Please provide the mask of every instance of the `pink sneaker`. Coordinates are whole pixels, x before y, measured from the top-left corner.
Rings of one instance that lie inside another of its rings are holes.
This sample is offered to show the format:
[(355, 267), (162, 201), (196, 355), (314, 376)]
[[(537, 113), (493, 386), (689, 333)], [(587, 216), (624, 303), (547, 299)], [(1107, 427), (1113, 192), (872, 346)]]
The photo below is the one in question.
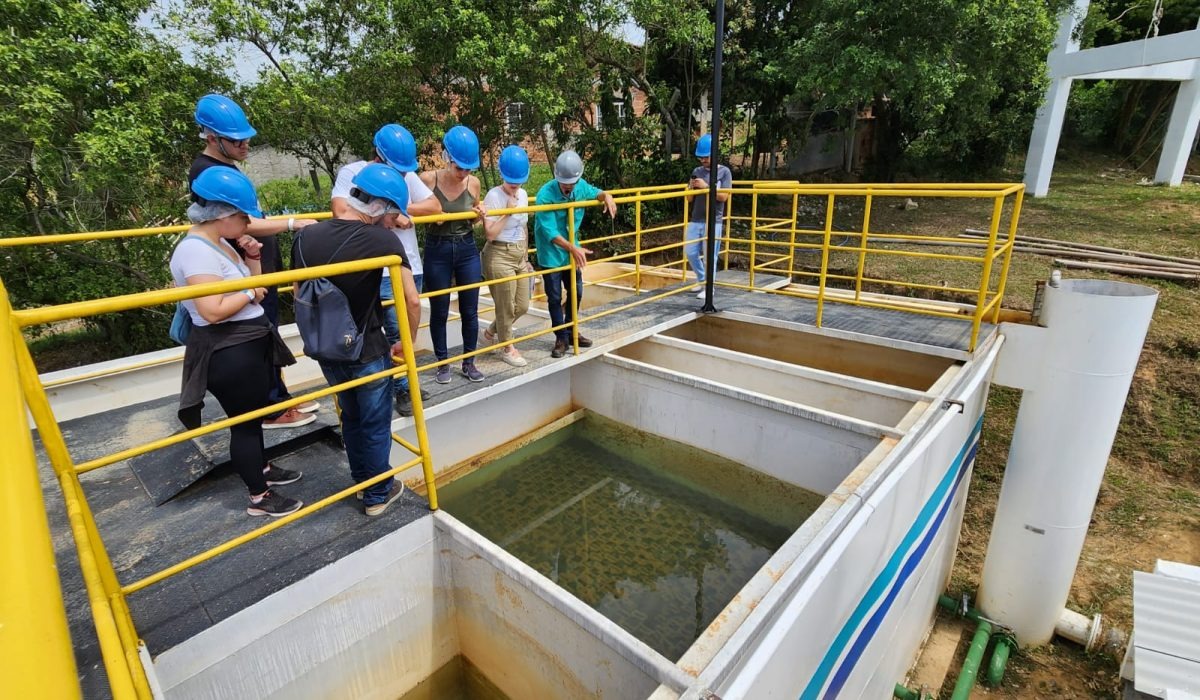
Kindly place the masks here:
[(276, 418), (272, 419), (263, 420), (262, 425), (263, 429), (273, 429), (294, 428), (309, 424), (316, 420), (316, 415), (301, 413), (294, 408), (286, 411)]

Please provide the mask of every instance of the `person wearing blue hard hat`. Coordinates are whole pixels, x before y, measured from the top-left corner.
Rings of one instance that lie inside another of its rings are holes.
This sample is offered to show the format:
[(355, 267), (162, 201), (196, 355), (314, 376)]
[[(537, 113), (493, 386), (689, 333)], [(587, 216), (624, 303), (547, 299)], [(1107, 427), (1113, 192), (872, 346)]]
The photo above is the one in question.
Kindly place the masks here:
[[(474, 238), (474, 224), (486, 214), (486, 209), (480, 200), (480, 182), (472, 173), (480, 164), (479, 142), (475, 133), (467, 126), (457, 125), (447, 131), (443, 139), (444, 168), (421, 174), (421, 178), (439, 200), (444, 214), (474, 212), (473, 218), (452, 220), (430, 225), (426, 233), (424, 256), (426, 292), (435, 292), (482, 281), (481, 259)], [(464, 353), (476, 351), (478, 339), (478, 301), (479, 291), (478, 287), (459, 291), (457, 299)], [(430, 334), (436, 357), (439, 361), (448, 359), (447, 334), (450, 300), (449, 293), (430, 296)], [(474, 357), (468, 357), (461, 363), (461, 372), (471, 382), (482, 382), (485, 376), (477, 369)], [(452, 380), (451, 368), (445, 364), (437, 367), (435, 381), (444, 385)]]
[[(706, 246), (708, 206), (707, 194), (697, 194), (691, 198), (689, 218), (685, 233), (685, 253), (698, 282), (702, 284), (706, 281), (706, 270), (701, 255), (701, 247)], [(688, 186), (693, 190), (708, 190), (711, 177), (711, 154), (712, 136), (706, 133), (697, 140), (694, 152), (701, 164), (693, 170)], [(732, 187), (732, 172), (725, 165), (717, 165), (717, 203), (713, 217), (715, 229), (715, 251), (711, 254), (719, 257), (725, 207), (730, 193), (720, 191)], [(696, 298), (704, 298), (705, 291), (702, 287)]]
[[(342, 211), (334, 217), (303, 230), (293, 241), (292, 258), (295, 267), (310, 267), (394, 255), (401, 257), (401, 285), (410, 331), (415, 338), (420, 318), (420, 305), (405, 247), (392, 231), (400, 217), (406, 217), (410, 195), (403, 174), (386, 164), (373, 163), (365, 165), (354, 177)], [(343, 438), (352, 479), (358, 484), (390, 470), (393, 381), (384, 376), (366, 384), (337, 392)], [(329, 281), (345, 295), (356, 327), (363, 337), (361, 353), (356, 360), (340, 362), (318, 361), (324, 376), (332, 386), (393, 368), (392, 356), (403, 355), (402, 342), (390, 342), (383, 331), (383, 311), (380, 298), (381, 268), (329, 277)], [(362, 491), (366, 516), (381, 515), (404, 491), (403, 484), (391, 477)]]
[[(569, 270), (550, 271), (542, 274), (551, 324), (555, 328), (555, 343), (551, 352), (551, 358), (561, 358), (570, 350), (572, 334), (570, 327), (558, 328), (566, 323), (574, 323), (583, 293), (582, 270), (586, 265), (590, 250), (579, 245), (578, 232), (586, 210), (578, 207), (574, 211), (574, 230), (569, 230), (567, 208), (536, 212), (534, 228), (538, 267), (544, 270), (566, 266), (574, 259), (575, 273), (573, 281)], [(602, 210), (612, 218), (616, 217), (617, 205), (612, 195), (596, 187), (583, 178), (584, 163), (578, 153), (573, 150), (562, 151), (554, 163), (554, 179), (542, 185), (535, 199), (535, 205), (556, 204), (597, 200), (602, 204)], [(593, 341), (580, 334), (578, 340), (579, 347), (590, 347)]]
[[(244, 290), (201, 297), (179, 303), (190, 319), (191, 329), (186, 338), (179, 418), (189, 430), (200, 426), (204, 395), (210, 391), (230, 418), (271, 405), (270, 382), (279, 367), (296, 362), (260, 306), (268, 291), (249, 280)], [(192, 184), (196, 198), (187, 211), (193, 225), (174, 250), (170, 260), (170, 270), (176, 287), (250, 278), (261, 273), (258, 244), (250, 238), (239, 251), (230, 243), (244, 236), (251, 218), (261, 216), (254, 186), (239, 170), (215, 167), (202, 172)], [(296, 482), (302, 474), (274, 466), (265, 459), (262, 422), (253, 420), (230, 426), (230, 462), (246, 485), (250, 494), (249, 515), (278, 517), (299, 510), (301, 503), (276, 492), (271, 487)]]
[[(193, 184), (200, 174), (213, 167), (229, 168), (239, 172), (238, 164), (246, 159), (249, 153), (249, 139), (257, 133), (250, 124), (243, 110), (236, 102), (222, 95), (210, 94), (203, 97), (197, 102), (194, 117), (206, 146), (194, 160), (189, 171), (189, 187)], [(283, 260), (276, 236), (312, 224), (314, 220), (302, 218), (266, 219), (259, 213), (253, 216), (247, 228), (246, 242), (257, 241), (255, 254), (259, 255), (263, 274), (283, 270)], [(310, 414), (320, 408), (316, 401), (308, 401), (288, 410), (269, 415), (262, 422), (266, 429), (297, 427), (312, 423), (316, 418)], [(278, 293), (272, 287), (261, 305), (271, 323), (278, 325)], [(280, 373), (273, 378), (271, 394), (273, 404), (287, 400), (291, 397)], [(240, 241), (236, 247), (245, 251)], [(193, 192), (193, 202), (198, 196)]]
[[(331, 195), (331, 210), (336, 217), (350, 209), (348, 201), (354, 178), (370, 163), (381, 163), (389, 165), (401, 173), (408, 188), (407, 216), (397, 217), (393, 232), (403, 245), (410, 263), (415, 287), (418, 293), (423, 289), (423, 270), (415, 228), (408, 216), (436, 215), (442, 211), (440, 202), (418, 176), (417, 144), (409, 130), (398, 124), (385, 124), (373, 136), (374, 156), (372, 160), (361, 160), (347, 164), (338, 171)], [(401, 374), (394, 381), (395, 409), (400, 416), (411, 416), (413, 412), (408, 377)], [(388, 340), (394, 344), (401, 338), (394, 304), (385, 307), (384, 328)], [(392, 285), (388, 271), (384, 269), (379, 293), (383, 302), (394, 302)], [(423, 394), (421, 398), (428, 400), (428, 394)]]
[[(484, 279), (494, 280), (532, 271), (527, 255), (528, 247), (528, 213), (512, 213), (501, 216), (486, 216), (484, 223), (486, 241), (482, 254)], [(488, 285), (495, 308), (495, 320), (483, 332), (485, 340), (489, 345), (500, 343), (498, 351), (501, 359), (508, 364), (517, 367), (526, 366), (527, 362), (512, 343), (514, 322), (528, 311), (530, 299), (530, 280), (522, 279)], [(529, 205), (528, 194), (522, 186), (529, 178), (530, 166), (528, 155), (520, 146), (510, 145), (503, 149), (497, 161), (502, 184), (492, 188), (482, 200), (488, 210), (523, 208)]]

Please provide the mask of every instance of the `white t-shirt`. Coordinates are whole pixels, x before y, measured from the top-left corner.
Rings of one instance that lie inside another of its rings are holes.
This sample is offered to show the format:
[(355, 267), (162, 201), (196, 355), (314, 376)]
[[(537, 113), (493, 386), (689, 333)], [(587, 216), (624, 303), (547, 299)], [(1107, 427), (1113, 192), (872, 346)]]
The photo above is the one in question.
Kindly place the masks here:
[[(353, 178), (370, 162), (363, 160), (348, 164), (339, 169), (330, 197), (349, 199), (353, 184)], [(405, 229), (395, 228), (391, 229), (403, 245), (414, 276), (423, 274), (423, 268), (418, 247), (415, 227), (411, 227)], [(409, 193), (408, 206), (434, 196), (433, 192), (423, 183), (414, 171), (403, 174)], [(385, 277), (389, 276), (389, 270), (384, 268), (383, 273)]]
[[(213, 249), (207, 242), (189, 234), (176, 247), (170, 260), (170, 270), (176, 286), (181, 287), (187, 286), (187, 277), (199, 275), (218, 275), (223, 280), (239, 279), (251, 276), (251, 272), (242, 262), (234, 263), (233, 259)], [(224, 321), (238, 321), (259, 317), (265, 313), (258, 303), (249, 303)], [(197, 326), (211, 325), (197, 311), (193, 300), (183, 300), (183, 304), (190, 314), (193, 324)], [(240, 256), (227, 241), (221, 239), (220, 244), (230, 255), (240, 260)]]
[[(525, 242), (527, 238), (528, 213), (508, 215), (501, 232), (495, 240), (508, 243), (516, 243)], [(497, 186), (489, 190), (483, 201), (488, 210), (494, 209), (509, 208), (508, 202), (509, 196), (504, 191), (502, 186)], [(528, 207), (528, 195), (524, 188), (518, 188), (516, 198), (518, 207)], [(499, 220), (503, 217), (495, 216), (487, 216), (487, 221), (494, 222)]]

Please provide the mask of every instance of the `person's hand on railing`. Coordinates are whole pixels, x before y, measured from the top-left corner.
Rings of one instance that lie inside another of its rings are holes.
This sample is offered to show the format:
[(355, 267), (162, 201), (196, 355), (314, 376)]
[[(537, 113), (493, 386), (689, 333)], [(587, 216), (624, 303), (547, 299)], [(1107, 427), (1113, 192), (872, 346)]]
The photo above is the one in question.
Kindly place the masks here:
[(475, 212), (480, 219), (482, 219), (487, 216), (487, 207), (481, 200), (472, 207)]
[(395, 222), (393, 228), (402, 229), (407, 229), (412, 228), (414, 224), (410, 218), (402, 214), (395, 214)]
[(586, 267), (587, 261), (587, 255), (589, 255), (593, 252), (589, 249), (578, 246), (573, 246), (570, 251), (571, 256), (573, 257), (577, 268), (582, 269)]
[(605, 192), (600, 195), (599, 198), (603, 205), (604, 210), (611, 218), (615, 218), (617, 211), (617, 205), (614, 197), (609, 193)]

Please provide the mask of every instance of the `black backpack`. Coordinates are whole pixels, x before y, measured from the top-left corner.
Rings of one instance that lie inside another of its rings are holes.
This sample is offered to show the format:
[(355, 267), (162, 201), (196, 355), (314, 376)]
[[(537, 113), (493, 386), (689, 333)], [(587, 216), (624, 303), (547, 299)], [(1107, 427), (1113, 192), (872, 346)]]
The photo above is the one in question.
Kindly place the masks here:
[[(319, 361), (345, 363), (358, 361), (362, 352), (364, 335), (355, 322), (348, 300), (343, 292), (326, 277), (300, 281), (295, 298), (295, 316), (306, 355)], [(303, 230), (296, 235), (295, 248), (301, 267), (307, 267), (302, 251)], [(327, 262), (333, 262), (340, 251), (359, 231), (355, 231), (334, 252)]]

